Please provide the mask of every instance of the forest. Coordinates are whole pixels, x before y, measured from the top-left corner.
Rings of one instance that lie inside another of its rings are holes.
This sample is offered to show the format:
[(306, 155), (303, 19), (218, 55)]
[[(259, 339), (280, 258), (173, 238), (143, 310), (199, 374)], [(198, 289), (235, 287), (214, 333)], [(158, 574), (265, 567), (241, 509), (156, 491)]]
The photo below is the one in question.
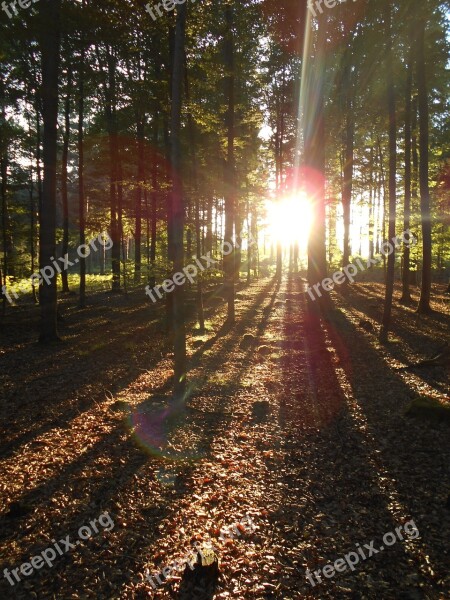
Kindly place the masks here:
[(10, 599), (347, 600), (443, 600), (449, 596), (450, 479), (450, 0), (4, 0), (0, 6), (0, 598)]

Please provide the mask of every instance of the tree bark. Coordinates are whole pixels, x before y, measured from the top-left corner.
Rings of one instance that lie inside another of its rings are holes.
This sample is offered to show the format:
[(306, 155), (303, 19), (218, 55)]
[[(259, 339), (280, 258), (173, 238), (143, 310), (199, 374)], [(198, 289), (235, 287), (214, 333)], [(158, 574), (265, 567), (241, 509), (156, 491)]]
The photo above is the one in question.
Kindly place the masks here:
[[(85, 51), (83, 47), (80, 55), (79, 78), (78, 118), (78, 201), (79, 223), (79, 238), (80, 246), (86, 242), (85, 227), (85, 203), (84, 180), (84, 144), (83, 140), (84, 132), (84, 67)], [(79, 307), (84, 308), (86, 304), (86, 259), (83, 257), (79, 257), (79, 274), (80, 278), (79, 289)]]
[(374, 225), (375, 203), (375, 192), (376, 192), (374, 184), (374, 171), (373, 164), (374, 160), (373, 145), (370, 150), (370, 172), (369, 177), (370, 179), (369, 184), (370, 188), (369, 193), (370, 198), (369, 199), (369, 258), (373, 260), (374, 254)]
[(105, 82), (105, 113), (107, 125), (109, 142), (110, 162), (110, 191), (111, 235), (112, 247), (111, 252), (112, 274), (112, 292), (120, 292), (120, 255), (121, 243), (120, 228), (118, 218), (118, 174), (117, 172), (119, 159), (118, 142), (118, 132), (116, 110), (116, 74), (117, 62), (110, 48), (106, 48), (107, 60), (108, 83)]
[[(346, 64), (343, 83), (344, 93), (345, 127), (344, 138), (344, 157), (343, 180), (342, 198), (343, 210), (344, 235), (343, 258), (343, 267), (349, 264), (350, 258), (350, 231), (351, 203), (353, 183), (354, 145), (354, 132), (355, 128), (354, 123), (351, 75), (350, 68), (350, 64)], [(347, 61), (349, 61), (349, 52), (347, 55)]]
[[(60, 44), (60, 14), (61, 0), (41, 0), (40, 7), (41, 34), (42, 78), (43, 118), (44, 125), (43, 142), (43, 157), (44, 169), (42, 210), (39, 215), (40, 221), (40, 244), (39, 261), (41, 269), (50, 265), (56, 251), (56, 177), (57, 143), (58, 92), (59, 80)], [(52, 276), (47, 282), (43, 280), (40, 290), (41, 324), (40, 343), (54, 342), (59, 340), (57, 328), (57, 296), (56, 277)]]
[(137, 183), (135, 203), (135, 270), (134, 277), (135, 283), (139, 283), (141, 276), (141, 247), (142, 225), (142, 194), (144, 187), (144, 117), (138, 114), (136, 119), (137, 125), (138, 160), (138, 166)]
[(150, 271), (149, 284), (152, 289), (156, 284), (156, 253), (157, 231), (157, 209), (158, 187), (158, 166), (156, 149), (158, 138), (158, 111), (156, 111), (154, 115), (153, 131), (152, 138), (153, 143), (152, 168), (152, 181), (151, 204), (151, 232), (150, 255), (151, 268)]
[[(306, 172), (308, 179), (308, 193), (312, 203), (312, 220), (308, 245), (308, 282), (310, 286), (320, 283), (327, 276), (326, 251), (325, 194), (325, 135), (324, 112), (324, 78), (326, 47), (326, 18), (322, 15), (318, 17), (317, 45), (315, 56), (315, 64), (311, 65), (307, 80), (303, 84), (307, 89), (307, 96), (304, 111), (304, 149)], [(316, 305), (326, 312), (330, 305), (329, 293), (323, 290)], [(310, 59), (308, 55), (304, 60)]]
[(224, 247), (224, 271), (225, 277), (224, 290), (228, 305), (227, 322), (232, 325), (235, 321), (235, 254), (233, 240), (233, 234), (235, 219), (235, 167), (234, 150), (235, 128), (235, 80), (233, 18), (233, 11), (230, 4), (225, 4), (225, 12), (226, 30), (224, 40), (225, 84), (225, 91), (228, 108), (226, 117), (227, 133), (227, 156), (225, 172), (226, 177), (225, 186), (225, 224)]
[[(63, 212), (63, 228), (62, 251), (62, 258), (68, 253), (69, 239), (69, 219), (68, 196), (68, 160), (70, 136), (70, 100), (72, 88), (72, 68), (69, 64), (67, 79), (67, 91), (64, 110), (65, 126), (62, 155), (61, 189)], [(62, 290), (65, 294), (69, 292), (68, 277), (67, 269), (63, 269), (61, 273), (62, 285)]]
[[(392, 16), (390, 2), (386, 6), (386, 31), (387, 49), (386, 53), (387, 87), (387, 104), (389, 120), (389, 218), (388, 235), (390, 241), (395, 237), (396, 201), (396, 177), (397, 155), (397, 131), (395, 97), (395, 90), (393, 73), (392, 40)], [(387, 262), (386, 285), (383, 317), (379, 337), (381, 342), (387, 342), (391, 321), (395, 268), (395, 246), (393, 243), (393, 251), (389, 253)]]
[[(171, 127), (171, 154), (172, 188), (170, 197), (172, 225), (173, 269), (174, 274), (182, 271), (184, 264), (184, 207), (183, 188), (181, 178), (181, 121), (183, 72), (185, 49), (186, 3), (178, 7), (176, 20), (175, 41), (173, 57), (172, 82)], [(172, 293), (173, 299), (172, 307), (173, 313), (174, 365), (174, 399), (183, 400), (185, 395), (186, 375), (186, 340), (184, 306), (184, 287), (178, 284)]]
[[(5, 134), (5, 138), (2, 144), (0, 159), (0, 164), (1, 186), (0, 190), (1, 194), (2, 216), (2, 235), (3, 257), (3, 266), (0, 281), (0, 286), (6, 286), (6, 277), (8, 273), (8, 233), (7, 235), (8, 219), (7, 190), (8, 154), (8, 147)], [(0, 81), (1, 120), (0, 125), (2, 129), (6, 129), (6, 112), (4, 94), (5, 92), (3, 78)], [(6, 294), (2, 294), (3, 298), (3, 315), (6, 311), (7, 299)]]
[[(412, 103), (411, 99), (413, 74), (412, 68), (413, 58), (413, 40), (411, 35), (410, 44), (411, 44), (408, 57), (405, 96), (405, 185), (404, 208), (404, 231), (408, 231), (410, 227), (411, 207), (411, 125)], [(402, 287), (402, 294), (400, 302), (405, 305), (409, 305), (412, 301), (410, 293), (410, 249), (408, 244), (405, 244), (403, 250)]]
[(429, 117), (425, 54), (425, 32), (426, 26), (425, 17), (422, 13), (419, 17), (418, 29), (416, 41), (417, 53), (417, 74), (419, 121), (419, 180), (423, 246), (422, 278), (420, 299), (417, 311), (420, 314), (427, 314), (433, 312), (430, 305), (431, 295), (432, 242), (432, 233), (428, 174), (429, 166)]
[[(191, 112), (188, 112), (188, 124), (192, 162), (192, 187), (195, 199), (195, 225), (196, 247), (196, 253), (197, 257), (201, 257), (201, 249), (202, 241), (200, 221), (200, 200), (198, 186), (197, 148), (195, 125)], [(203, 273), (199, 272), (197, 275), (196, 286), (196, 304), (199, 327), (199, 333), (205, 333), (205, 324), (203, 298)], [(185, 73), (186, 101), (188, 105), (190, 101), (190, 94), (189, 79), (187, 67), (187, 60), (185, 58)], [(189, 249), (188, 250), (188, 256), (190, 256)]]

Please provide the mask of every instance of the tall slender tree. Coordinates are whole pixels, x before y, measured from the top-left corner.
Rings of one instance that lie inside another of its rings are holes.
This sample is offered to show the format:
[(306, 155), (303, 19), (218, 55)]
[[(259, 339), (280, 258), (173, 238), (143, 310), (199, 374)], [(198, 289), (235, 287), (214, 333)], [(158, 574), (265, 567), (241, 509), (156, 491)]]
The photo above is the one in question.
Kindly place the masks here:
[[(312, 200), (313, 213), (308, 244), (308, 283), (312, 286), (323, 280), (327, 273), (326, 250), (325, 181), (325, 133), (324, 110), (324, 91), (326, 67), (325, 61), (327, 38), (327, 16), (323, 14), (318, 16), (317, 23), (316, 45), (312, 64), (310, 50), (307, 46), (308, 53), (303, 56), (305, 63), (303, 71), (302, 87), (305, 91), (305, 100), (303, 106), (304, 130), (304, 151), (305, 173), (309, 190), (309, 195)], [(328, 308), (330, 299), (328, 294), (325, 290), (319, 300), (318, 304), (324, 311)]]
[[(68, 252), (69, 242), (69, 214), (68, 191), (68, 165), (70, 134), (70, 116), (71, 104), (72, 82), (72, 66), (70, 62), (68, 67), (67, 78), (67, 88), (64, 109), (64, 118), (65, 126), (63, 140), (61, 179), (61, 190), (63, 213), (63, 227), (62, 252), (62, 257), (65, 257)], [(67, 269), (63, 269), (61, 273), (62, 285), (62, 291), (66, 293), (70, 291), (68, 283), (68, 274)]]
[[(42, 94), (44, 130), (43, 135), (43, 158), (44, 168), (42, 209), (39, 214), (40, 222), (40, 244), (39, 261), (41, 269), (51, 265), (56, 253), (56, 172), (57, 150), (57, 127), (59, 84), (60, 40), (60, 18), (61, 0), (41, 0), (39, 7), (40, 11), (40, 41), (42, 60)], [(56, 278), (52, 277), (48, 281), (43, 281), (40, 288), (41, 325), (40, 342), (44, 343), (58, 341), (57, 318), (57, 285)]]
[[(186, 5), (182, 4), (177, 10), (174, 46), (172, 69), (171, 137), (171, 168), (172, 188), (170, 196), (171, 211), (170, 209), (173, 255), (173, 274), (181, 272), (184, 266), (184, 193), (181, 178), (181, 119), (183, 84), (183, 76), (185, 49)], [(178, 400), (184, 400), (186, 380), (186, 339), (184, 305), (184, 291), (183, 286), (175, 286), (172, 296), (174, 353), (174, 398)]]
[[(410, 30), (411, 32), (409, 41), (410, 45), (406, 68), (405, 108), (405, 161), (404, 170), (405, 178), (404, 201), (404, 221), (403, 225), (404, 231), (409, 230), (411, 217), (411, 136), (412, 108), (413, 57), (414, 53), (413, 48), (414, 41), (412, 36), (413, 28), (411, 25)], [(407, 305), (411, 303), (410, 284), (410, 249), (409, 244), (405, 244), (403, 250), (402, 290), (401, 303)]]
[(224, 41), (225, 83), (225, 90), (227, 105), (226, 121), (227, 131), (227, 155), (225, 171), (225, 228), (224, 241), (229, 245), (224, 253), (224, 264), (225, 282), (224, 289), (228, 305), (227, 322), (232, 325), (235, 321), (235, 254), (233, 240), (233, 234), (235, 222), (235, 194), (236, 190), (234, 149), (235, 131), (235, 75), (234, 52), (233, 9), (230, 3), (225, 3), (225, 23), (226, 27)]
[[(386, 37), (386, 75), (387, 105), (389, 124), (389, 214), (388, 237), (392, 241), (395, 236), (396, 204), (397, 137), (396, 106), (394, 77), (393, 70), (393, 53), (392, 12), (391, 3), (388, 1), (386, 5), (385, 21)], [(385, 299), (384, 304), (384, 309), (379, 337), (381, 342), (387, 342), (391, 319), (394, 286), (395, 264), (395, 245), (388, 257), (387, 265)]]
[(417, 311), (421, 314), (426, 314), (432, 312), (430, 304), (431, 294), (432, 244), (432, 230), (430, 204), (429, 177), (429, 115), (426, 68), (425, 49), (426, 18), (423, 7), (420, 7), (418, 16), (416, 46), (417, 52), (416, 61), (417, 77), (419, 124), (419, 178), (422, 231), (422, 251), (423, 255), (421, 293)]
[[(85, 50), (83, 40), (79, 63), (79, 83), (78, 106), (78, 136), (77, 140), (78, 148), (78, 203), (79, 225), (79, 237), (80, 245), (85, 244), (86, 240), (86, 235), (85, 230), (86, 226), (85, 205), (84, 172), (84, 72)], [(79, 272), (80, 276), (79, 293), (79, 304), (80, 308), (84, 308), (86, 303), (86, 260), (83, 255), (79, 261)]]

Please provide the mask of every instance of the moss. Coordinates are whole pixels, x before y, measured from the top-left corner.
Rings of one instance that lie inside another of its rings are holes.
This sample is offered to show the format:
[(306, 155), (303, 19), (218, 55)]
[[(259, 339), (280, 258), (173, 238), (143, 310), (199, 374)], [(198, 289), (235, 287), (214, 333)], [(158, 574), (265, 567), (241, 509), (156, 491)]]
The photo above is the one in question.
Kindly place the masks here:
[(424, 420), (428, 420), (437, 423), (445, 423), (450, 424), (450, 404), (444, 404), (434, 399), (423, 397), (415, 398), (406, 411), (406, 416), (415, 417)]

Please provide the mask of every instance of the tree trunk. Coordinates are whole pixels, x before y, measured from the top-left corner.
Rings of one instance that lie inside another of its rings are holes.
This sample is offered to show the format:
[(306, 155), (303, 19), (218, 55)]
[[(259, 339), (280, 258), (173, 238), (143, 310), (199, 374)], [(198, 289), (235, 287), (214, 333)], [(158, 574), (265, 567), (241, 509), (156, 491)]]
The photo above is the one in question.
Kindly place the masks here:
[(353, 183), (354, 143), (354, 120), (352, 94), (350, 64), (346, 64), (345, 69), (343, 85), (345, 92), (344, 104), (345, 118), (344, 151), (343, 185), (342, 194), (344, 233), (343, 262), (343, 267), (349, 264), (350, 258), (350, 232), (351, 202)]
[[(78, 200), (79, 222), (79, 240), (80, 246), (86, 242), (85, 227), (85, 203), (84, 180), (84, 144), (83, 139), (84, 125), (84, 67), (85, 51), (83, 47), (80, 55), (79, 78), (78, 118)], [(79, 291), (79, 307), (84, 308), (86, 304), (86, 259), (83, 257), (79, 257), (79, 274), (80, 278)]]
[(429, 134), (428, 130), (429, 124), (429, 115), (425, 57), (425, 34), (426, 24), (424, 15), (420, 15), (418, 31), (416, 38), (417, 56), (417, 73), (419, 120), (419, 178), (423, 247), (422, 279), (420, 300), (417, 311), (420, 314), (427, 314), (433, 312), (430, 306), (431, 292), (432, 245), (432, 235), (428, 173), (429, 165)]
[[(181, 122), (183, 71), (185, 48), (186, 4), (179, 6), (177, 10), (174, 53), (173, 54), (172, 85), (171, 130), (171, 154), (172, 188), (170, 200), (172, 221), (173, 269), (174, 274), (182, 271), (184, 264), (184, 209), (183, 188), (181, 178)], [(174, 361), (174, 398), (178, 400), (184, 400), (186, 380), (186, 340), (184, 306), (184, 287), (178, 284), (172, 293), (173, 301), (172, 307), (173, 313)]]
[[(327, 275), (326, 252), (325, 194), (325, 135), (324, 112), (324, 79), (326, 48), (326, 18), (322, 15), (318, 18), (317, 47), (315, 55), (315, 64), (311, 65), (307, 80), (304, 84), (307, 89), (307, 96), (304, 111), (304, 149), (306, 172), (308, 179), (309, 195), (312, 200), (312, 220), (308, 245), (308, 282), (310, 286), (320, 283)], [(329, 307), (330, 303), (329, 293), (324, 290), (317, 302), (321, 309), (326, 311)]]
[[(57, 136), (58, 96), (60, 47), (60, 0), (41, 0), (40, 7), (40, 17), (42, 29), (40, 42), (42, 57), (42, 89), (44, 129), (43, 138), (43, 155), (44, 171), (42, 207), (40, 214), (40, 244), (39, 261), (41, 269), (50, 265), (56, 251), (56, 182)], [(40, 290), (41, 324), (40, 342), (45, 343), (58, 341), (57, 320), (57, 297), (56, 276), (42, 282)]]
[[(192, 161), (192, 166), (193, 194), (196, 199), (194, 208), (195, 212), (195, 225), (196, 247), (196, 253), (197, 257), (201, 257), (201, 249), (202, 241), (200, 221), (200, 199), (198, 187), (198, 177), (197, 156), (196, 137), (195, 124), (191, 112), (188, 112), (188, 123)], [(199, 333), (203, 334), (205, 331), (205, 324), (203, 300), (203, 273), (199, 272), (197, 275), (196, 286), (196, 304), (199, 327)], [(185, 60), (186, 102), (188, 105), (190, 101), (190, 95), (189, 80), (187, 68), (187, 60)], [(189, 249), (188, 256), (190, 256)]]
[[(30, 224), (30, 256), (31, 260), (30, 269), (33, 275), (35, 271), (35, 210), (34, 200), (33, 163), (33, 151), (31, 151), (30, 162), (29, 189)], [(35, 279), (33, 278), (31, 282), (33, 302), (37, 303), (38, 301), (36, 290)], [(31, 119), (29, 115), (28, 120), (28, 128), (31, 132)]]
[[(404, 231), (408, 231), (410, 227), (411, 205), (411, 123), (412, 101), (411, 102), (413, 73), (412, 69), (413, 57), (413, 40), (411, 36), (410, 41), (411, 45), (408, 58), (405, 97), (405, 186), (404, 209)], [(410, 249), (408, 244), (405, 244), (403, 250), (402, 288), (402, 294), (400, 302), (405, 305), (411, 304), (410, 287)]]
[(144, 118), (138, 114), (137, 119), (138, 160), (138, 170), (135, 206), (135, 270), (134, 277), (135, 283), (139, 283), (141, 278), (141, 244), (142, 222), (142, 194), (144, 186)]
[[(1, 143), (5, 145), (1, 150), (0, 163), (1, 185), (0, 192), (1, 190), (2, 220), (2, 235), (3, 257), (3, 266), (0, 281), (0, 285), (6, 292), (6, 277), (8, 273), (8, 244), (7, 237), (8, 212), (7, 199), (7, 182), (8, 160), (8, 149), (6, 141)], [(4, 95), (4, 83), (2, 78), (0, 81), (1, 86), (0, 90), (1, 112), (1, 120), (0, 125), (3, 130), (6, 126), (6, 113)], [(6, 294), (2, 293), (3, 299), (3, 314), (5, 313), (7, 302)]]
[[(277, 111), (276, 120), (277, 126), (275, 134), (275, 156), (276, 178), (276, 202), (282, 202), (283, 186), (283, 152), (284, 132), (283, 107), (284, 80), (281, 85), (280, 94), (276, 101)], [(280, 283), (282, 279), (283, 261), (283, 246), (280, 240), (276, 240), (276, 278)]]
[(235, 165), (234, 161), (235, 117), (235, 96), (234, 47), (233, 24), (233, 11), (230, 4), (225, 4), (225, 12), (226, 30), (224, 40), (225, 84), (226, 101), (228, 106), (226, 119), (227, 131), (227, 151), (225, 191), (225, 224), (224, 247), (224, 271), (225, 277), (224, 290), (228, 305), (227, 322), (232, 325), (235, 321), (235, 254), (233, 242), (233, 233), (235, 217)]
[(373, 145), (370, 150), (370, 180), (369, 184), (370, 188), (369, 193), (370, 198), (369, 199), (369, 258), (373, 260), (374, 254), (374, 225), (375, 203), (375, 197), (374, 174), (373, 163), (374, 159), (373, 152)]
[[(393, 72), (392, 41), (391, 6), (387, 3), (386, 12), (386, 37), (387, 49), (386, 53), (387, 87), (387, 104), (389, 119), (389, 220), (388, 235), (390, 241), (395, 237), (396, 199), (396, 177), (397, 155), (397, 134), (396, 119), (395, 90)], [(386, 286), (383, 317), (379, 337), (381, 342), (387, 342), (391, 319), (394, 284), (395, 266), (395, 246), (393, 243), (393, 251), (389, 253), (387, 263)]]
[(157, 209), (158, 187), (158, 166), (156, 149), (158, 138), (158, 111), (155, 111), (154, 118), (152, 139), (154, 151), (152, 157), (152, 181), (151, 204), (151, 232), (150, 255), (151, 268), (150, 270), (149, 283), (151, 289), (156, 286), (156, 259), (157, 225)]
[(117, 139), (118, 145), (117, 179), (117, 219), (120, 244), (119, 251), (119, 257), (122, 256), (123, 274), (123, 282), (124, 292), (127, 293), (127, 251), (124, 237), (123, 224), (123, 187), (122, 150), (121, 145)]
[[(378, 146), (380, 169), (380, 180), (381, 188), (383, 192), (383, 199), (381, 211), (380, 228), (381, 245), (380, 244), (377, 250), (377, 254), (380, 250), (380, 247), (386, 240), (386, 196), (387, 198), (386, 189), (386, 180), (384, 170), (384, 156), (382, 151), (381, 142), (380, 138), (378, 136)], [(384, 271), (386, 274), (386, 258), (383, 253), (383, 263)]]
[(112, 275), (112, 292), (120, 292), (120, 266), (121, 242), (120, 229), (118, 219), (118, 180), (117, 167), (119, 159), (118, 144), (118, 134), (116, 110), (116, 74), (117, 62), (110, 49), (107, 47), (107, 56), (108, 84), (105, 90), (106, 94), (106, 103), (105, 110), (109, 141), (110, 163), (110, 190), (111, 236), (112, 246), (111, 253)]
[[(62, 251), (62, 258), (68, 253), (69, 239), (69, 219), (68, 196), (68, 160), (70, 136), (70, 100), (72, 84), (72, 68), (69, 64), (67, 80), (67, 93), (65, 101), (65, 127), (63, 143), (62, 158), (61, 189), (63, 212), (63, 228)], [(67, 269), (63, 269), (61, 273), (62, 285), (62, 290), (65, 294), (69, 292), (68, 277)]]

